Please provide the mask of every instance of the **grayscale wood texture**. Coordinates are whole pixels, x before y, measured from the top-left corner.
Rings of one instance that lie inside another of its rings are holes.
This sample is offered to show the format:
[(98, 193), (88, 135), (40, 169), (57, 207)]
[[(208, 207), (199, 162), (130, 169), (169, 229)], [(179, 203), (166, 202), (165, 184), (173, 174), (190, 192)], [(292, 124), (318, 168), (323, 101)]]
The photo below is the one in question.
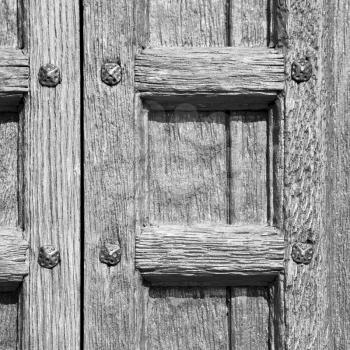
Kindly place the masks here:
[[(128, 349), (132, 350), (142, 348), (140, 344), (140, 335), (141, 325), (144, 321), (142, 312), (141, 283), (135, 272), (134, 264), (135, 228), (135, 190), (134, 173), (138, 163), (134, 158), (134, 112), (134, 66), (133, 61), (137, 47), (142, 45), (144, 21), (147, 21), (145, 1), (125, 1), (85, 0), (84, 5), (84, 123), (84, 212), (84, 239), (85, 245), (84, 286), (84, 346), (86, 350), (105, 349)], [(98, 258), (101, 245), (107, 240), (114, 242), (119, 239), (121, 243), (121, 262), (116, 266), (111, 268), (99, 262)], [(122, 80), (119, 85), (111, 87), (103, 83), (100, 78), (101, 65), (105, 62), (120, 60), (123, 71)], [(134, 39), (134, 26), (140, 29)]]
[(284, 88), (284, 62), (283, 55), (274, 50), (265, 48), (239, 48), (226, 47), (222, 48), (161, 48), (147, 49), (135, 58), (135, 86), (142, 96), (155, 95), (189, 94), (194, 95), (198, 94), (233, 95), (248, 95), (267, 97), (272, 101), (276, 98), (276, 94)]
[(0, 3), (0, 47), (9, 47), (16, 48), (18, 43), (17, 37), (18, 39), (18, 26), (17, 22), (18, 10), (18, 0), (2, 0)]
[(136, 265), (145, 280), (153, 284), (168, 285), (193, 285), (197, 283), (205, 285), (211, 285), (218, 284), (224, 286), (230, 285), (263, 283), (264, 279), (266, 284), (273, 281), (284, 266), (284, 238), (282, 234), (272, 227), (256, 225), (245, 226), (223, 225), (195, 225), (191, 226), (171, 225), (162, 225), (143, 229), (141, 235), (136, 240)]
[(28, 243), (23, 238), (23, 232), (15, 228), (7, 227), (0, 227), (0, 291), (6, 291), (15, 290), (23, 280), (24, 276), (28, 274), (28, 264), (26, 260), (26, 252), (28, 248)]
[[(149, 112), (147, 129), (148, 153), (146, 169), (147, 187), (142, 222), (160, 224), (226, 223), (227, 213), (226, 185), (227, 177), (226, 168), (225, 113), (198, 112), (193, 104), (186, 104), (185, 99), (176, 102), (172, 111), (159, 110)], [(168, 349), (176, 350), (181, 348), (196, 349), (225, 349), (229, 348), (226, 296), (226, 289), (209, 287), (189, 289), (175, 288), (164, 289), (150, 288), (146, 296), (145, 323), (143, 334), (146, 350), (161, 349), (166, 342)], [(217, 0), (205, 1), (166, 1), (156, 0), (150, 2), (149, 29), (150, 37), (148, 45), (152, 47), (177, 46), (198, 47), (221, 46), (226, 44), (225, 3)], [(169, 310), (173, 313), (171, 317)]]
[(0, 82), (1, 80), (0, 89), (0, 111), (15, 111), (23, 95), (28, 92), (28, 82), (29, 74), (28, 59), (21, 50), (10, 48), (0, 48)]
[[(80, 177), (81, 165), (80, 140), (81, 136), (80, 121), (80, 73), (79, 0), (59, 0), (49, 6), (45, 0), (25, 1), (28, 44), (27, 50), (30, 61), (30, 97), (25, 101), (24, 112), (24, 151), (25, 155), (24, 172), (25, 183), (24, 210), (24, 225), (26, 236), (30, 244), (29, 254), (30, 272), (23, 285), (20, 322), (19, 347), (24, 350), (65, 349), (77, 350), (81, 348), (80, 339), (81, 287), (80, 280), (81, 270), (80, 266), (81, 256), (80, 252), (81, 216)], [(38, 81), (37, 76), (40, 66), (47, 63), (58, 65), (62, 75), (62, 83), (54, 88), (42, 87)], [(61, 263), (51, 270), (40, 267), (37, 262), (39, 247), (51, 243), (61, 252)]]
[(0, 313), (1, 317), (0, 330), (0, 348), (3, 350), (17, 350), (18, 324), (18, 315), (17, 311), (18, 307), (18, 292), (0, 292)]
[(350, 5), (348, 1), (342, 0), (335, 2), (329, 2), (325, 3), (324, 19), (325, 27), (322, 37), (323, 44), (322, 59), (324, 69), (322, 75), (322, 100), (321, 108), (327, 129), (326, 147), (327, 157), (325, 180), (327, 204), (325, 217), (323, 217), (325, 233), (322, 237), (324, 247), (320, 254), (320, 258), (329, 269), (327, 281), (323, 281), (329, 290), (326, 302), (327, 306), (328, 348), (345, 349), (350, 348), (350, 257), (349, 253), (350, 247), (350, 234), (349, 230), (350, 220), (349, 204), (350, 200), (350, 186), (349, 179), (350, 167), (349, 163), (350, 151), (349, 137), (350, 131), (350, 72), (349, 68), (350, 56)]
[(232, 349), (238, 350), (255, 349), (269, 349), (269, 345), (271, 342), (269, 335), (269, 294), (267, 288), (233, 288), (231, 297), (232, 309)]

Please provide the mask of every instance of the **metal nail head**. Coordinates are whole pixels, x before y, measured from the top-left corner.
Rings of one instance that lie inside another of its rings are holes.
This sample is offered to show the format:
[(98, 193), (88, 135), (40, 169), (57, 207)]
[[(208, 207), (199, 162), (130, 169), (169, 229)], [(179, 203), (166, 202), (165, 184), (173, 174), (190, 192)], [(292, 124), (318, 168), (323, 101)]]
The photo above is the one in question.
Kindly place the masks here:
[(292, 79), (298, 83), (305, 82), (306, 82), (311, 78), (312, 74), (312, 65), (310, 60), (308, 57), (301, 59), (292, 63), (291, 72)]
[(51, 269), (60, 263), (60, 253), (54, 246), (50, 245), (46, 245), (41, 247), (40, 247), (39, 251), (38, 262), (39, 265), (44, 268)]
[(110, 86), (113, 86), (118, 84), (121, 80), (122, 74), (122, 70), (120, 64), (117, 62), (107, 62), (102, 65), (101, 70), (101, 80), (106, 84)]
[(121, 248), (119, 242), (117, 243), (104, 243), (100, 250), (99, 256), (100, 262), (108, 265), (109, 266), (113, 266), (117, 265), (120, 261), (121, 257)]
[(60, 71), (58, 67), (50, 63), (43, 65), (39, 68), (38, 79), (39, 81), (42, 86), (51, 87), (55, 87), (59, 84), (61, 83), (61, 75)]
[(298, 242), (293, 244), (292, 249), (291, 256), (294, 262), (298, 264), (302, 264), (307, 265), (311, 263), (313, 257), (314, 251), (314, 249), (313, 244), (309, 243), (302, 243)]

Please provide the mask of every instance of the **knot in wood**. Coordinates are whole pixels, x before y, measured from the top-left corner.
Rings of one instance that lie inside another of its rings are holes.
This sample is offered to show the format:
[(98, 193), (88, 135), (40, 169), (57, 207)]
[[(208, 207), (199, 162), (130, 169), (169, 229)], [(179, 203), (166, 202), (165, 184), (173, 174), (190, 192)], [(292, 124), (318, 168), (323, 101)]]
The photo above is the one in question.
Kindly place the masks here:
[(298, 264), (302, 264), (306, 265), (310, 264), (311, 261), (313, 257), (314, 251), (313, 245), (310, 243), (302, 243), (298, 242), (292, 245), (292, 252), (291, 254), (293, 261), (297, 263)]
[(309, 58), (304, 58), (297, 61), (293, 61), (291, 69), (292, 79), (298, 83), (305, 82), (309, 80), (311, 78), (312, 74), (312, 65)]
[(61, 83), (61, 75), (60, 71), (58, 67), (50, 63), (47, 64), (43, 65), (42, 65), (39, 70), (38, 77), (39, 82), (42, 86), (51, 87), (56, 87), (57, 85)]
[(41, 247), (40, 247), (39, 251), (38, 262), (41, 267), (51, 269), (57, 265), (60, 261), (60, 253), (54, 246), (50, 245), (46, 245)]
[(107, 63), (104, 63), (101, 68), (101, 80), (106, 84), (110, 86), (112, 86), (116, 85), (121, 81), (122, 71), (120, 64), (116, 62), (111, 62)]
[(121, 257), (121, 250), (119, 242), (116, 244), (110, 243), (106, 243), (101, 247), (100, 251), (99, 258), (101, 262), (108, 265), (109, 266), (113, 266), (117, 265), (120, 261)]

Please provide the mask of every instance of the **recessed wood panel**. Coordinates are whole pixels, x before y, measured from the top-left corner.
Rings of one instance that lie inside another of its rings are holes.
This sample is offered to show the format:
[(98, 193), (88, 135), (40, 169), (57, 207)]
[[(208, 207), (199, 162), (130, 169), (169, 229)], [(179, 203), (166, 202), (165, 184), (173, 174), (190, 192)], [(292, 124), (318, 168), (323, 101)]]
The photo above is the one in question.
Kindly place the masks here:
[(231, 192), (230, 199), (230, 221), (234, 224), (248, 224), (267, 223), (268, 215), (268, 199), (269, 185), (267, 181), (268, 161), (268, 146), (267, 113), (263, 111), (255, 112), (231, 112), (230, 121), (231, 155), (231, 165), (230, 188)]
[(18, 3), (21, 3), (21, 1), (13, 0), (1, 0), (0, 3), (0, 47), (16, 47), (18, 43), (17, 36), (18, 35), (17, 20), (18, 13), (17, 9)]

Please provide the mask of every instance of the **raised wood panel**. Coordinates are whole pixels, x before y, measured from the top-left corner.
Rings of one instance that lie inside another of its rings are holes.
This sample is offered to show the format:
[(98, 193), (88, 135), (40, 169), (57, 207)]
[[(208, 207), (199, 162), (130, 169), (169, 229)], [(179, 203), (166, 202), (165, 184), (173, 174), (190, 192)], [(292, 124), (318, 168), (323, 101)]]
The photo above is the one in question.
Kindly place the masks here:
[(28, 59), (21, 50), (10, 48), (0, 48), (0, 111), (17, 111), (18, 105), (24, 94), (28, 92), (28, 84), (29, 74)]
[(223, 225), (195, 225), (191, 226), (177, 225), (162, 225), (143, 229), (141, 234), (136, 240), (136, 267), (141, 271), (143, 278), (153, 284), (168, 285), (193, 285), (197, 284), (210, 285), (218, 284), (223, 286), (232, 285), (254, 285), (272, 282), (283, 268), (284, 264), (284, 237), (279, 231), (271, 227), (255, 225), (245, 226)]
[[(79, 0), (59, 0), (49, 6), (45, 0), (25, 1), (26, 19), (29, 44), (26, 48), (30, 61), (30, 98), (25, 100), (24, 113), (24, 184), (24, 225), (26, 236), (30, 244), (28, 255), (30, 267), (30, 273), (23, 283), (20, 321), (19, 348), (24, 350), (65, 349), (80, 350), (80, 342), (81, 258), (80, 246), (81, 242), (81, 183), (80, 173), (81, 169), (80, 86)], [(62, 83), (54, 88), (42, 87), (37, 78), (40, 66), (47, 63), (58, 65), (62, 75)], [(37, 261), (40, 245), (52, 244), (60, 250), (61, 263), (51, 270), (40, 267)]]
[(28, 243), (23, 238), (23, 232), (15, 228), (5, 227), (0, 227), (0, 291), (15, 290), (23, 280), (24, 276), (28, 274), (28, 265), (26, 261), (26, 252), (28, 248)]
[(230, 198), (230, 222), (236, 224), (266, 224), (268, 220), (268, 196), (270, 183), (268, 183), (268, 134), (267, 111), (258, 111), (256, 112), (231, 112), (230, 116), (231, 162), (230, 189), (231, 193)]
[(276, 94), (284, 88), (284, 62), (283, 55), (272, 49), (258, 48), (229, 48), (193, 48), (189, 49), (169, 48), (146, 49), (136, 57), (135, 66), (135, 87), (144, 96), (160, 95), (165, 96), (176, 94), (191, 95), (240, 95), (250, 95), (255, 96), (258, 103), (260, 95), (263, 99), (269, 98), (271, 102), (276, 98)]

